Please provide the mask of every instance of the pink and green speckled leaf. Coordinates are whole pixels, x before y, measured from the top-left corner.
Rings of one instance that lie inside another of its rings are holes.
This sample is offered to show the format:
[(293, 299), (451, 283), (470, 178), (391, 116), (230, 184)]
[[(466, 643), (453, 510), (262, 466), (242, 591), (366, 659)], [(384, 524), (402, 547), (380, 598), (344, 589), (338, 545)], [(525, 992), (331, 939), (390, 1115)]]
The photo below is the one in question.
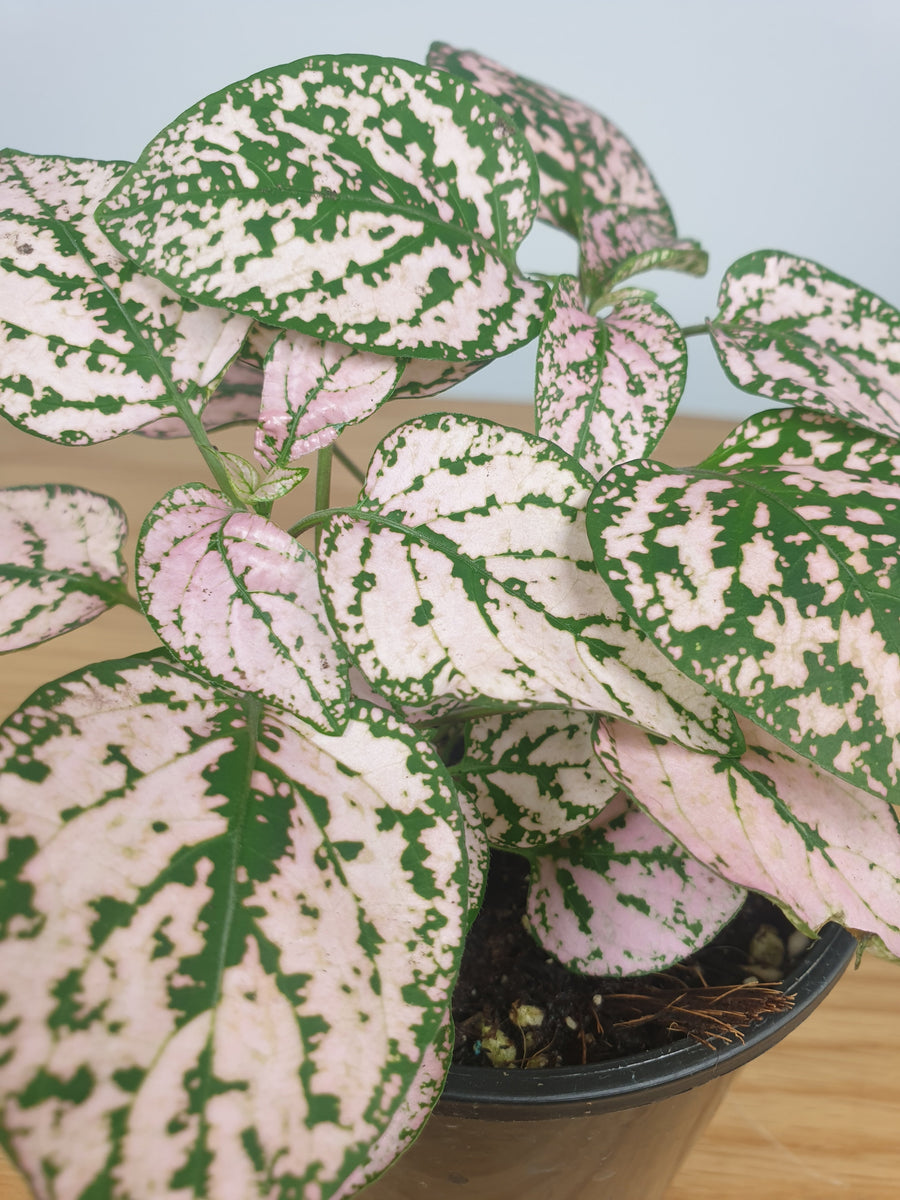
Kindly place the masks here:
[(181, 299), (157, 281), (143, 276), (111, 246), (94, 219), (99, 202), (125, 171), (128, 164), (33, 156), (7, 150), (0, 154), (0, 414), (27, 431), (53, 441), (77, 444), (100, 442), (137, 429), (161, 416), (186, 412), (198, 415), (218, 378), (239, 350), (248, 329), (248, 319)]
[(578, 101), (524, 77), (479, 54), (436, 42), (429, 51), (428, 62), (470, 81), (493, 98), (522, 129), (534, 153), (540, 174), (540, 204), (537, 217), (579, 239), (582, 261), (582, 281), (593, 299), (600, 296), (620, 279), (652, 267), (670, 267), (701, 275), (705, 273), (708, 258), (695, 241), (679, 239), (669, 207), (641, 156), (625, 136), (611, 121)]
[(125, 598), (126, 567), (121, 553), (127, 530), (124, 512), (112, 499), (86, 490), (64, 485), (37, 485), (0, 489), (0, 654), (49, 640), (90, 621)]
[(345, 425), (363, 420), (390, 397), (401, 373), (402, 363), (396, 359), (355, 350), (334, 342), (321, 342), (304, 334), (288, 331), (274, 341), (266, 360), (261, 406), (255, 441), (255, 454), (260, 461), (270, 467), (281, 467), (334, 441)]
[(6, 1145), (38, 1195), (67, 1200), (94, 1195), (239, 1200), (271, 1192), (328, 1198), (368, 1159), (370, 1147), (389, 1126), (445, 1024), (465, 915), (465, 855), (453, 789), (429, 745), (386, 713), (359, 708), (340, 737), (320, 736), (290, 714), (198, 680), (176, 664), (139, 656), (86, 669), (37, 692), (0, 730), (0, 857), (5, 885), (0, 948), (0, 1109)]
[(545, 287), (517, 272), (513, 254), (532, 224), (538, 197), (537, 173), (526, 141), (487, 97), (448, 74), (403, 61), (352, 55), (310, 58), (264, 71), (204, 99), (163, 130), (108, 196), (99, 219), (114, 244), (143, 268), (189, 298), (234, 309), (264, 322), (383, 354), (462, 361), (492, 358), (530, 340), (538, 330)]
[(662, 308), (653, 303), (624, 302), (603, 320), (587, 313), (576, 279), (563, 276), (554, 288), (538, 344), (536, 398), (538, 432), (572, 454), (586, 469), (599, 478), (617, 461), (649, 455), (668, 425), (684, 389), (688, 352), (677, 324)]
[(833, 414), (888, 436), (900, 437), (900, 312), (885, 301), (815, 262), (774, 251), (760, 251), (738, 260), (726, 271), (720, 290), (718, 312), (709, 329), (721, 364), (731, 381), (748, 393)]
[(480, 812), (489, 843), (502, 848), (540, 848), (583, 827), (599, 815), (620, 788), (601, 767), (593, 749), (593, 716), (585, 712), (557, 710), (537, 710), (474, 718), (466, 724), (465, 753), (450, 769), (455, 782), (472, 794)]
[[(900, 482), (893, 478), (817, 464), (754, 467), (743, 450), (731, 470), (680, 471), (650, 462), (619, 465), (598, 484), (587, 515), (589, 535), (612, 590), (637, 622), (683, 671), (790, 747), (853, 784), (886, 796), (895, 792), (900, 768), (900, 601)], [(791, 423), (780, 422), (781, 454), (789, 460), (791, 443), (800, 459), (810, 445)], [(851, 462), (855, 441), (865, 442), (851, 424), (842, 424), (844, 453)], [(842, 423), (832, 423), (829, 434), (834, 440)]]
[(150, 513), (141, 531), (137, 564), (137, 588), (149, 620), (164, 643), (188, 666), (217, 681), (248, 691), (291, 710), (316, 728), (334, 732), (346, 723), (349, 700), (348, 671), (337, 647), (320, 594), (314, 556), (286, 532), (254, 512), (235, 510), (222, 495), (197, 483), (174, 488)]
[(385, 1131), (371, 1149), (367, 1162), (349, 1176), (335, 1195), (333, 1200), (346, 1200), (383, 1174), (406, 1149), (417, 1139), (441, 1094), (452, 1059), (454, 1028), (449, 1016), (437, 1040), (428, 1050), (413, 1083)]
[(652, 819), (620, 796), (586, 829), (533, 857), (526, 910), (527, 921), (541, 945), (571, 969), (584, 973), (617, 976), (663, 970), (709, 942), (736, 913), (745, 899), (746, 891), (716, 875), (685, 850)]
[(397, 428), (376, 450), (357, 508), (330, 518), (320, 542), (324, 594), (339, 636), (372, 686), (398, 708), (426, 705), (443, 696), (463, 703), (480, 698), (612, 712), (698, 746), (730, 747), (734, 732), (731, 714), (673, 666), (626, 618), (594, 566), (583, 519), (592, 481), (573, 459), (548, 441), (485, 420), (448, 414), (431, 414)]
[(737, 884), (771, 896), (797, 926), (814, 934), (830, 919), (878, 939), (888, 954), (900, 958), (900, 829), (892, 806), (823, 772), (776, 741), (760, 729), (745, 722), (746, 752), (738, 759), (693, 753), (673, 744), (660, 742), (622, 721), (600, 721), (596, 750), (605, 766), (655, 819), (700, 860), (715, 864), (717, 870)]

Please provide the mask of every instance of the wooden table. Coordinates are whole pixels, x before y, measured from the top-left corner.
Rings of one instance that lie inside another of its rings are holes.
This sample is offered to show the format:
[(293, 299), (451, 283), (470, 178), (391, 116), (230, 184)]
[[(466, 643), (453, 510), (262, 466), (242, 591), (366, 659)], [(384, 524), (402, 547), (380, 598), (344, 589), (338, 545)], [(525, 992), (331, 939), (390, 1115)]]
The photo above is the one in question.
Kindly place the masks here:
[[(739, 1073), (722, 1108), (696, 1145), (665, 1200), (821, 1200), (832, 1197), (853, 1200), (894, 1200), (900, 1183), (900, 968), (869, 958), (858, 972), (850, 971), (819, 1010), (785, 1042)], [(209, 478), (195, 449), (187, 442), (157, 442), (133, 436), (95, 447), (67, 449), (26, 436), (0, 421), (0, 486), (44, 482), (72, 482), (115, 496), (129, 513), (134, 531), (151, 505), (176, 483)], [(118, 608), (78, 631), (35, 648), (4, 657), (0, 669), (0, 719), (22, 702), (37, 685), (94, 661), (119, 656), (154, 645), (154, 637), (136, 613)], [(722, 422), (681, 418), (666, 435), (660, 455), (672, 464), (693, 462), (728, 429)], [(373, 430), (378, 435), (423, 407), (397, 402), (370, 422), (368, 432), (347, 430), (341, 445), (364, 465)], [(471, 404), (453, 406), (527, 428), (530, 414), (524, 406)], [(0, 1200), (26, 1200), (29, 1191), (0, 1152)], [(213, 439), (224, 448), (248, 454), (248, 431), (228, 430)], [(335, 468), (336, 502), (348, 501), (357, 490), (343, 469)], [(305, 482), (289, 502), (298, 513), (311, 506), (311, 481)]]

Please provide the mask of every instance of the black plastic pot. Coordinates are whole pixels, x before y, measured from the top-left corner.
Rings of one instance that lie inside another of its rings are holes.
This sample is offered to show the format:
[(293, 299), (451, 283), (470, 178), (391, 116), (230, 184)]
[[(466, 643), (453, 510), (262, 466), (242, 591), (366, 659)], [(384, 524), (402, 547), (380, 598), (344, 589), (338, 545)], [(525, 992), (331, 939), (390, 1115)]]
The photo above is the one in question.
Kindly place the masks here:
[(831, 990), (856, 953), (856, 939), (838, 926), (829, 926), (785, 982), (785, 991), (796, 998), (792, 1009), (764, 1017), (747, 1032), (744, 1040), (713, 1048), (687, 1039), (672, 1046), (594, 1066), (526, 1071), (453, 1067), (444, 1094), (420, 1139), (389, 1172), (364, 1192), (367, 1200), (446, 1200), (659, 1200), (693, 1143), (723, 1099), (734, 1071), (782, 1040)]

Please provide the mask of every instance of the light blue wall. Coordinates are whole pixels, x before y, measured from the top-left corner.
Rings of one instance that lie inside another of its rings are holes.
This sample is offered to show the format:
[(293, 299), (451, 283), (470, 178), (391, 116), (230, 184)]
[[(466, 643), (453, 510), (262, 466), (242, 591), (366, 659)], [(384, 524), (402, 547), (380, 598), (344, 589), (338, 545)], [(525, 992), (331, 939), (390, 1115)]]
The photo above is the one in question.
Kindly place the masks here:
[[(818, 260), (900, 305), (900, 93), (897, 61), (900, 44), (899, 0), (550, 0), (546, 3), (457, 0), (438, 6), (423, 0), (143, 0), (0, 0), (3, 53), (0, 79), (0, 142), (27, 151), (104, 158), (133, 158), (161, 126), (202, 95), (268, 65), (320, 52), (360, 51), (420, 60), (434, 38), (473, 48), (594, 105), (624, 129), (642, 152), (672, 204), (682, 234), (700, 238), (711, 254), (710, 275), (700, 282), (659, 273), (647, 280), (679, 320), (693, 324), (714, 311), (718, 280), (730, 261), (755, 248), (780, 248)], [(726, 383), (703, 339), (693, 339), (686, 409), (737, 416), (753, 406)], [(469, 393), (519, 399), (532, 393), (533, 354), (526, 350), (488, 368), (467, 385)], [(549, 270), (572, 265), (568, 250), (551, 234), (536, 238), (524, 265)]]

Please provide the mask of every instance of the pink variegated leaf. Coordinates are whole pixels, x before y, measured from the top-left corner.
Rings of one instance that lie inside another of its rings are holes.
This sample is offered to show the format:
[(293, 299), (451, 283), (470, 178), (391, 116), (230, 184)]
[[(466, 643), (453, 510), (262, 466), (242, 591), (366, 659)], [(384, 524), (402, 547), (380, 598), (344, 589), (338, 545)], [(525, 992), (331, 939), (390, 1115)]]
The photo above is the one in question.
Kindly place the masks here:
[(582, 282), (593, 299), (601, 295), (618, 280), (652, 266), (673, 268), (703, 275), (708, 259), (696, 242), (678, 239), (671, 211), (643, 159), (621, 131), (605, 117), (580, 102), (522, 76), (475, 52), (458, 50), (438, 42), (431, 47), (427, 61), (474, 83), (479, 89), (493, 97), (522, 130), (535, 155), (540, 173), (539, 218), (579, 239), (584, 271)]
[(127, 530), (124, 512), (113, 500), (87, 490), (63, 485), (37, 485), (0, 489), (0, 654), (43, 642), (89, 622), (114, 605), (126, 599), (125, 585), (126, 567), (121, 553)]
[(138, 590), (148, 618), (163, 642), (187, 665), (213, 679), (250, 692), (294, 712), (319, 730), (337, 731), (346, 723), (349, 697), (346, 666), (338, 650), (320, 595), (314, 556), (287, 533), (259, 515), (233, 509), (224, 496), (197, 483), (175, 488), (150, 513), (140, 534), (137, 574)]
[(531, 340), (539, 326), (545, 285), (518, 272), (513, 255), (532, 224), (538, 200), (537, 172), (525, 138), (484, 94), (444, 73), (408, 62), (361, 55), (313, 57), (265, 70), (201, 100), (158, 135), (107, 196), (99, 219), (112, 242), (146, 271), (189, 298), (238, 311), (261, 322), (386, 355), (465, 362), (493, 358)]
[(431, 413), (394, 431), (378, 447), (371, 463), (362, 498), (356, 510), (331, 517), (320, 542), (324, 595), (341, 639), (372, 686), (398, 708), (425, 706), (442, 697), (462, 702), (478, 698), (615, 712), (695, 745), (730, 747), (734, 729), (730, 713), (678, 671), (627, 621), (592, 562), (583, 516), (592, 480), (572, 458), (546, 440), (476, 418)]
[(340, 736), (321, 736), (290, 713), (203, 681), (174, 662), (140, 656), (86, 668), (39, 691), (0, 728), (0, 877), (7, 881), (0, 919), (0, 1107), (5, 1143), (38, 1195), (72, 1198), (92, 1195), (237, 1200), (268, 1194), (330, 1197), (361, 1169), (404, 1104), (417, 1114), (434, 1093), (433, 1045), (442, 1043), (465, 918), (465, 853), (453, 788), (429, 745), (387, 713), (357, 707)]
[(584, 213), (579, 241), (581, 258), (580, 279), (583, 289), (596, 302), (603, 302), (617, 283), (646, 271), (662, 269), (670, 269), (696, 276), (704, 276), (708, 266), (708, 255), (696, 240), (677, 238), (669, 212), (637, 211), (627, 204), (616, 204)]
[[(201, 419), (203, 426), (208, 430), (223, 428), (237, 424), (254, 423), (258, 421), (263, 381), (262, 370), (247, 362), (235, 361), (229, 368), (202, 412)], [(182, 419), (178, 417), (166, 417), (152, 422), (136, 431), (140, 435), (155, 438), (176, 438), (190, 436), (190, 432)]]
[(181, 299), (156, 280), (142, 275), (112, 247), (95, 222), (98, 203), (127, 169), (127, 164), (34, 156), (6, 150), (0, 158), (0, 412), (17, 426), (52, 441), (83, 444), (103, 441), (137, 429), (162, 416), (183, 413), (198, 415), (219, 377), (240, 349), (249, 325), (248, 319)]
[[(854, 785), (887, 797), (895, 791), (900, 773), (900, 479), (814, 464), (753, 467), (752, 458), (729, 470), (675, 470), (649, 461), (618, 465), (599, 482), (590, 503), (586, 524), (599, 564), (615, 595), (638, 623), (677, 666), (748, 719), (765, 726), (774, 737)], [(789, 459), (788, 445), (796, 443), (801, 458), (810, 445), (797, 429), (781, 423), (781, 453)], [(844, 461), (851, 461), (859, 432), (843, 423)], [(839, 425), (833, 424), (829, 436), (837, 441)]]
[(590, 315), (581, 299), (579, 286), (572, 277), (562, 277), (555, 287), (541, 333), (537, 354), (536, 408), (539, 434), (558, 444), (598, 478), (619, 460), (648, 456), (664, 432), (681, 397), (686, 376), (687, 352), (683, 337), (673, 319), (657, 304), (624, 302), (603, 320)]
[[(392, 399), (421, 399), (440, 394), (462, 381), (487, 364), (487, 359), (468, 362), (447, 362), (431, 359), (403, 358), (399, 379), (392, 394)], [(242, 353), (247, 355), (261, 369), (274, 341), (279, 335), (279, 331), (254, 323)]]
[(401, 362), (396, 359), (364, 352), (333, 342), (319, 341), (304, 334), (288, 331), (276, 339), (266, 357), (262, 399), (255, 441), (255, 453), (260, 462), (272, 467), (281, 467), (334, 441), (345, 425), (363, 420), (390, 397), (401, 372)]
[(465, 754), (450, 770), (456, 783), (473, 794), (483, 821), (488, 842), (502, 848), (538, 848), (571, 834), (597, 817), (620, 788), (603, 769), (593, 751), (593, 715), (578, 711), (534, 710), (526, 712), (475, 718), (466, 724)]
[(453, 1023), (449, 1016), (436, 1041), (429, 1049), (402, 1104), (398, 1108), (387, 1128), (372, 1148), (367, 1162), (352, 1173), (334, 1195), (334, 1200), (346, 1200), (383, 1174), (406, 1149), (417, 1139), (441, 1094), (452, 1059), (453, 1047)]
[(813, 934), (831, 919), (877, 939), (891, 956), (900, 957), (900, 828), (892, 806), (827, 774), (778, 743), (763, 730), (744, 722), (747, 749), (741, 758), (721, 759), (714, 755), (697, 754), (653, 738), (620, 721), (600, 721), (596, 748), (601, 761), (650, 815), (695, 856), (738, 885), (769, 895), (798, 927)]
[(618, 976), (665, 969), (707, 943), (735, 915), (746, 897), (745, 891), (712, 872), (672, 839), (655, 821), (620, 797), (585, 829), (533, 857), (526, 912), (529, 925), (542, 946), (570, 968), (583, 973)]
[(880, 298), (817, 263), (775, 251), (760, 251), (738, 260), (726, 271), (719, 293), (719, 310), (709, 329), (722, 367), (735, 385), (755, 395), (830, 413), (891, 437), (900, 437), (900, 312)]
[(704, 468), (731, 473), (741, 471), (756, 472), (769, 467), (795, 468), (801, 471), (806, 468), (870, 476), (887, 483), (900, 478), (900, 443), (893, 438), (865, 432), (847, 421), (824, 413), (787, 407), (757, 414), (741, 423), (702, 464)]

